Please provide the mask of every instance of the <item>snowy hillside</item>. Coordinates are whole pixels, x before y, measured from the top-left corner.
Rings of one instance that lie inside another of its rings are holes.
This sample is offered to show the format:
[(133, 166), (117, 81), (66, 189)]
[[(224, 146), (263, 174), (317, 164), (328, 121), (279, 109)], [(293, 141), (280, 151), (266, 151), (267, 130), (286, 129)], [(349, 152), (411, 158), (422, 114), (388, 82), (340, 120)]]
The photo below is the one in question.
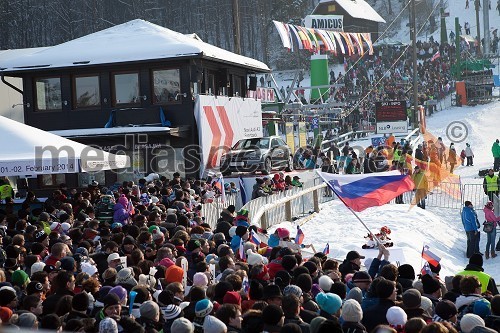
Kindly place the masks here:
[[(466, 240), (458, 210), (429, 207), (425, 210), (407, 205), (388, 205), (370, 208), (358, 214), (373, 232), (377, 232), (382, 226), (387, 225), (392, 231), (391, 237), (396, 245), (392, 250), (391, 260), (402, 263), (406, 262), (412, 264), (417, 271), (423, 266), (420, 256), (423, 244), (429, 245), (432, 251), (441, 256), (442, 271), (443, 275), (453, 275), (468, 264), (465, 256)], [(500, 125), (500, 100), (487, 105), (472, 107), (452, 107), (438, 113), (427, 120), (428, 130), (436, 136), (442, 136), (446, 146), (451, 142), (446, 135), (446, 128), (451, 121), (462, 121), (468, 126), (468, 137), (457, 148), (469, 142), (474, 150), (476, 158), (474, 167), (459, 167), (456, 172), (468, 183), (481, 183), (481, 179), (475, 178), (478, 169), (492, 165), (491, 144), (500, 134), (497, 129)], [(302, 226), (305, 236), (304, 244), (313, 243), (317, 251), (321, 251), (327, 242), (330, 244), (330, 256), (342, 260), (349, 250), (360, 250), (367, 232), (359, 222), (339, 200), (324, 205), (320, 213)], [(485, 260), (485, 271), (491, 274), (500, 282), (500, 259)], [(376, 250), (363, 251), (368, 258), (378, 255)], [(486, 238), (484, 232), (481, 236), (480, 250), (484, 250)], [(476, 207), (479, 218), (483, 220), (482, 207)], [(295, 234), (294, 226), (289, 223), (283, 225), (291, 229), (291, 235)]]

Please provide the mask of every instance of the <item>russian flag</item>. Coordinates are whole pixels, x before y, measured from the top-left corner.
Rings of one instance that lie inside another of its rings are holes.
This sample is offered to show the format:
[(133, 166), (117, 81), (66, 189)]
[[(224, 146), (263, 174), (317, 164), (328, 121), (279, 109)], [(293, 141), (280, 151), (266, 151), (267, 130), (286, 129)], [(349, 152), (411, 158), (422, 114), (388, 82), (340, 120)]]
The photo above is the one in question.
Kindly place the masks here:
[(422, 250), (422, 258), (428, 262), (428, 263), (434, 267), (437, 267), (441, 259), (441, 258), (432, 252), (430, 251), (430, 247), (426, 245), (425, 244)]
[(323, 179), (332, 190), (344, 203), (347, 206), (353, 210), (359, 212), (367, 208), (371, 207), (384, 205), (405, 192), (413, 190), (414, 184), (411, 178), (407, 175), (402, 175), (398, 170), (385, 172), (353, 175), (342, 175), (326, 173), (317, 171), (318, 175)]
[(295, 243), (301, 245), (303, 242), (305, 236), (303, 232), (300, 227), (301, 226), (297, 226), (297, 233), (295, 239)]
[(330, 252), (329, 244), (328, 242), (323, 250), (323, 254), (328, 255)]
[(261, 241), (257, 234), (256, 234), (254, 230), (251, 230), (251, 234), (250, 239), (251, 242), (258, 246), (261, 244)]

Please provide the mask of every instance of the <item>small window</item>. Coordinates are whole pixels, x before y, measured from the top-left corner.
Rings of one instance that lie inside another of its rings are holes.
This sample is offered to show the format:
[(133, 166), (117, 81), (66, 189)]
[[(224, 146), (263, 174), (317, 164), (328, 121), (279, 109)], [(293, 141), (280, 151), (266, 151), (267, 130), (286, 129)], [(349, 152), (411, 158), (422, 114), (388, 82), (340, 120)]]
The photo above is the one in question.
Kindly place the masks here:
[(133, 104), (140, 104), (139, 95), (139, 73), (125, 73), (123, 74), (114, 74), (114, 105)]
[(278, 147), (280, 145), (277, 139), (273, 139), (272, 141), (272, 145), (273, 149), (274, 147)]
[(62, 110), (61, 82), (61, 79), (57, 77), (58, 78), (42, 78), (36, 79), (35, 83), (36, 91), (36, 110), (40, 111), (57, 110)]
[(66, 175), (64, 174), (54, 174), (50, 175), (46, 174), (48, 175), (38, 175), (38, 179), (39, 187), (42, 188), (52, 188), (57, 187), (61, 184), (66, 182)]
[(86, 76), (84, 77), (75, 77), (74, 82), (74, 92), (75, 104), (74, 104), (76, 108), (86, 108), (91, 107), (100, 106), (100, 93), (99, 76)]
[(180, 92), (180, 69), (169, 69), (167, 70), (153, 70), (153, 82), (154, 100), (153, 98), (155, 104), (170, 103), (180, 101), (177, 97)]

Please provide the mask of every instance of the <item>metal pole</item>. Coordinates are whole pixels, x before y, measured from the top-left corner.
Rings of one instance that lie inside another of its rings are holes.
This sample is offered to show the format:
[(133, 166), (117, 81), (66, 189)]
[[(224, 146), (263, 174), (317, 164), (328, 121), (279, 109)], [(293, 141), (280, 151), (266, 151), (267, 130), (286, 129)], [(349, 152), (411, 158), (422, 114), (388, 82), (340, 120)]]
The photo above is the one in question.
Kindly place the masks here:
[(413, 119), (413, 123), (414, 129), (418, 127), (417, 113), (418, 103), (418, 89), (417, 66), (417, 61), (416, 38), (417, 38), (416, 19), (415, 0), (410, 0), (412, 1), (411, 14), (411, 19), (412, 41), (412, 47), (413, 69), (413, 114), (412, 112)]
[[(480, 0), (474, 0), (475, 2), (476, 20), (477, 35), (478, 45), (477, 49), (478, 55), (481, 55), (481, 38), (480, 29), (479, 16)], [(489, 0), (484, 0), (487, 1)]]
[(486, 57), (490, 52), (490, 43), (489, 22), (489, 1), (491, 0), (483, 0), (483, 22), (484, 28), (483, 26), (484, 38), (484, 51), (483, 53)]
[(240, 25), (239, 4), (239, 0), (233, 0), (232, 3), (233, 26), (234, 52), (238, 54), (241, 54), (241, 42)]

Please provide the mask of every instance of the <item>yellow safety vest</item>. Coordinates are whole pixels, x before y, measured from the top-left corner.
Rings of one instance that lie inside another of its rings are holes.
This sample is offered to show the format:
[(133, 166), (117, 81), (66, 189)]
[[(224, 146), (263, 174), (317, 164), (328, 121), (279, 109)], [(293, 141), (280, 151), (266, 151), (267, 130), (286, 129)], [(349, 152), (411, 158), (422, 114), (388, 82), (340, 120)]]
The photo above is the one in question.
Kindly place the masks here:
[(499, 191), (498, 182), (498, 176), (494, 175), (496, 176), (490, 177), (489, 176), (485, 177), (485, 178), (487, 185), (487, 192), (494, 192)]
[(487, 289), (490, 279), (490, 275), (487, 274), (483, 272), (477, 271), (473, 271), (465, 270), (461, 272), (456, 274), (456, 275), (469, 276), (476, 276), (479, 280), (481, 284), (481, 293), (484, 293)]
[(0, 199), (3, 200), (7, 198), (13, 197), (12, 196), (12, 187), (8, 184), (0, 186)]

